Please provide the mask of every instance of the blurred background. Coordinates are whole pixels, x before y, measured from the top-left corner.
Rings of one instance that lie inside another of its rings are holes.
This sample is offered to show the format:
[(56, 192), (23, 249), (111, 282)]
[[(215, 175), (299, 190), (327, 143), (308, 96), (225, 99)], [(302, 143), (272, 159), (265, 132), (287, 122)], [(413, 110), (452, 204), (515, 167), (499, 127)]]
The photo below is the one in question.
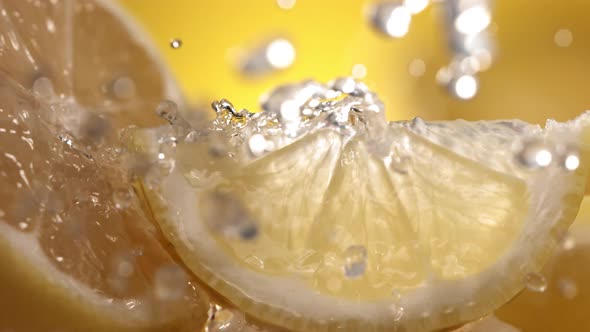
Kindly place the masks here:
[[(406, 11), (397, 9), (403, 1), (376, 2), (365, 0), (222, 0), (210, 1), (188, 0), (120, 0), (150, 33), (192, 103), (207, 105), (214, 99), (227, 98), (240, 108), (258, 112), (260, 95), (279, 84), (308, 79), (324, 81), (343, 76), (352, 76), (363, 81), (384, 100), (390, 121), (420, 116), (429, 120), (462, 118), (470, 120), (508, 118), (517, 118), (542, 124), (548, 118), (565, 121), (590, 108), (590, 95), (587, 91), (590, 81), (590, 0), (555, 0), (443, 1), (406, 0)], [(590, 331), (590, 286), (590, 235), (589, 231), (590, 203), (586, 198), (577, 221), (560, 254), (547, 268), (548, 291), (540, 293), (527, 290), (496, 314), (522, 331)], [(464, 25), (456, 24), (460, 16), (473, 6), (481, 8), (464, 17)]]
[[(471, 119), (518, 118), (543, 124), (547, 117), (565, 121), (590, 108), (590, 98), (585, 90), (590, 82), (590, 46), (589, 1), (581, 0), (556, 1), (538, 0), (463, 1), (489, 7), (491, 19), (485, 27), (484, 49), (494, 56), (490, 68), (477, 74), (477, 93), (472, 99), (462, 100), (436, 81), (438, 72), (457, 58), (457, 47), (450, 46), (455, 40), (449, 15), (457, 15), (457, 8), (449, 10), (448, 4), (462, 1), (436, 1), (406, 0), (419, 11), (412, 16), (407, 29), (402, 25), (408, 20), (406, 12), (393, 13), (394, 23), (403, 22), (401, 27), (385, 26), (385, 34), (371, 18), (371, 9), (381, 2), (362, 0), (223, 0), (209, 1), (187, 0), (120, 0), (142, 22), (158, 45), (190, 100), (196, 103), (210, 103), (212, 99), (228, 98), (237, 106), (254, 111), (259, 109), (258, 101), (261, 94), (278, 84), (312, 78), (325, 81), (341, 76), (353, 76), (361, 79), (384, 99), (390, 120), (404, 119), (418, 115), (426, 119), (466, 118)], [(268, 71), (244, 68), (244, 62), (260, 56), (261, 49), (275, 41), (288, 42), (275, 45), (275, 54), (283, 54), (275, 69)], [(487, 18), (481, 13), (473, 13), (470, 23), (478, 31)]]

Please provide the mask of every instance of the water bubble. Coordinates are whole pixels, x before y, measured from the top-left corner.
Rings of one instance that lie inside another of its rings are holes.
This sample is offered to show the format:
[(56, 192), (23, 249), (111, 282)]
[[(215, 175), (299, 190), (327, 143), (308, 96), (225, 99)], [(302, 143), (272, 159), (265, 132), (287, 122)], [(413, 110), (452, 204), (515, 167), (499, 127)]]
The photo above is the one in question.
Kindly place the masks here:
[(29, 223), (25, 222), (19, 222), (18, 225), (21, 230), (25, 230), (28, 229), (29, 225)]
[(106, 119), (102, 116), (94, 113), (86, 113), (82, 120), (82, 124), (80, 128), (80, 134), (81, 136), (90, 140), (93, 142), (98, 143), (103, 139), (110, 133), (112, 129), (112, 125), (110, 121)]
[(404, 36), (408, 33), (410, 24), (411, 22), (412, 14), (408, 8), (402, 4), (396, 1), (391, 2), (384, 2), (373, 6), (370, 11), (370, 20), (374, 28), (383, 33), (391, 37), (400, 38)]
[(136, 86), (135, 81), (128, 77), (120, 77), (115, 80), (112, 85), (112, 91), (114, 95), (117, 99), (123, 100), (127, 100), (133, 98), (136, 93)]
[(529, 168), (540, 168), (549, 166), (553, 160), (553, 152), (551, 148), (545, 143), (541, 141), (537, 140), (531, 140), (523, 142), (521, 150), (516, 154), (516, 160), (523, 166)]
[(181, 39), (175, 38), (170, 41), (170, 45), (172, 49), (179, 49), (182, 45), (183, 43)]
[(188, 277), (184, 270), (178, 266), (174, 265), (160, 267), (156, 272), (154, 282), (154, 291), (157, 298), (164, 301), (171, 301), (181, 299), (184, 295), (187, 289), (188, 283)]
[(352, 245), (347, 248), (344, 253), (345, 264), (344, 268), (344, 272), (347, 277), (353, 279), (361, 277), (365, 273), (367, 260), (367, 250), (364, 246), (360, 245)]
[(48, 78), (43, 76), (38, 78), (33, 82), (33, 86), (32, 88), (34, 93), (43, 98), (49, 98), (55, 96), (55, 94), (52, 81)]
[(524, 283), (525, 281), (525, 285), (530, 291), (537, 292), (544, 292), (547, 288), (548, 284), (546, 278), (542, 275), (538, 273), (529, 273), (525, 276)]
[(120, 188), (122, 189), (115, 189), (113, 192), (113, 203), (115, 204), (115, 208), (120, 209), (124, 209), (128, 208), (131, 204), (133, 200), (133, 195), (131, 191), (129, 189), (125, 188)]
[(563, 297), (569, 300), (571, 300), (575, 298), (578, 294), (578, 287), (575, 281), (572, 280), (568, 278), (563, 278), (558, 281), (558, 287)]
[(57, 262), (62, 263), (64, 261), (64, 257), (62, 256), (56, 256), (55, 259)]

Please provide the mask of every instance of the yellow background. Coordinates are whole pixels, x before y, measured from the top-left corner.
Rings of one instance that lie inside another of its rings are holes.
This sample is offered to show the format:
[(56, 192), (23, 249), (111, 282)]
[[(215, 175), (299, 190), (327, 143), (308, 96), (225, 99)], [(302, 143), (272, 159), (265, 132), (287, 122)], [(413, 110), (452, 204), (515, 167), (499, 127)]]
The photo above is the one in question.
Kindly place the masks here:
[[(367, 68), (366, 83), (384, 99), (390, 119), (402, 119), (419, 115), (427, 119), (458, 118), (474, 119), (517, 118), (542, 123), (548, 117), (566, 120), (589, 108), (590, 102), (586, 89), (590, 80), (590, 26), (587, 19), (590, 2), (575, 0), (560, 1), (546, 0), (496, 0), (494, 8), (495, 17), (491, 28), (498, 40), (499, 56), (494, 67), (481, 76), (481, 94), (469, 102), (453, 100), (434, 80), (436, 71), (449, 61), (446, 37), (442, 29), (443, 17), (439, 4), (415, 17), (409, 34), (401, 40), (388, 39), (376, 33), (367, 23), (364, 10), (369, 0), (298, 0), (291, 10), (280, 9), (275, 0), (167, 0), (120, 0), (144, 25), (157, 43), (192, 102), (208, 104), (213, 99), (228, 98), (238, 107), (259, 110), (258, 99), (263, 92), (280, 83), (312, 78), (326, 81), (337, 76), (350, 75), (354, 64), (364, 64)], [(259, 79), (249, 79), (238, 75), (231, 60), (236, 50), (271, 36), (285, 36), (293, 40), (298, 53), (293, 68)], [(554, 42), (554, 33), (563, 27), (573, 32), (573, 44), (567, 48), (557, 47)], [(408, 74), (408, 64), (417, 57), (426, 62), (426, 75), (417, 78)], [(168, 45), (173, 38), (182, 38), (183, 46), (174, 50)]]

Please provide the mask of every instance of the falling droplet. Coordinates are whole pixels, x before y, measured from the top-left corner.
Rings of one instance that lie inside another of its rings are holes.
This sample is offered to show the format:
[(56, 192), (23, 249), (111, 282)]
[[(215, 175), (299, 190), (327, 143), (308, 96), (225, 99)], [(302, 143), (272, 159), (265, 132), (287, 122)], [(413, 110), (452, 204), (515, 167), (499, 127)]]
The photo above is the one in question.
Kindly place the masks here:
[(355, 91), (357, 87), (357, 83), (356, 82), (353, 78), (349, 77), (343, 77), (345, 78), (340, 78), (336, 79), (330, 83), (329, 84), (330, 87), (334, 90), (339, 91), (343, 93), (349, 94), (354, 92)]
[(182, 45), (183, 43), (181, 39), (175, 38), (170, 41), (170, 45), (172, 49), (179, 49)]
[(550, 165), (553, 160), (553, 154), (552, 149), (550, 149), (548, 145), (541, 141), (535, 140), (531, 140), (523, 143), (521, 149), (516, 155), (516, 160), (524, 167), (533, 169), (538, 168), (546, 167)]
[(370, 11), (370, 21), (377, 30), (393, 38), (399, 38), (403, 37), (408, 33), (410, 24), (411, 22), (412, 14), (408, 8), (402, 4), (395, 1), (393, 2), (384, 2), (373, 6)]
[(112, 91), (114, 95), (117, 99), (124, 100), (128, 100), (134, 97), (136, 93), (136, 86), (135, 81), (128, 77), (119, 77), (113, 82), (112, 87)]
[(575, 281), (572, 280), (568, 278), (563, 278), (558, 281), (558, 287), (563, 297), (569, 300), (571, 300), (575, 298), (578, 294), (578, 287)]
[(457, 79), (450, 82), (449, 87), (453, 95), (463, 100), (467, 100), (471, 99), (475, 97), (478, 91), (478, 81), (476, 77), (472, 75), (466, 74), (458, 77)]
[(123, 189), (117, 189), (113, 191), (113, 201), (115, 205), (115, 208), (120, 209), (124, 209), (128, 208), (131, 204), (133, 199), (133, 195), (131, 191), (129, 189), (125, 188)]
[(538, 273), (528, 273), (525, 277), (524, 281), (527, 288), (528, 289), (534, 292), (544, 292), (547, 288), (547, 282), (546, 278), (542, 275)]
[(347, 248), (344, 253), (345, 264), (344, 269), (345, 276), (351, 279), (359, 278), (364, 274), (366, 269), (367, 251), (365, 247), (360, 245), (354, 245)]
[(566, 170), (570, 171), (574, 171), (578, 169), (580, 165), (580, 159), (579, 154), (575, 151), (568, 151), (564, 157), (563, 166)]
[(164, 301), (171, 301), (181, 299), (187, 290), (188, 278), (183, 269), (176, 265), (162, 266), (156, 272), (154, 282), (154, 291), (157, 298)]
[(265, 42), (249, 50), (243, 51), (241, 56), (238, 59), (238, 68), (243, 75), (255, 77), (266, 75), (279, 70), (283, 70), (292, 66), (296, 58), (296, 50), (292, 42), (286, 38), (276, 38)]
[(296, 0), (277, 0), (277, 3), (280, 8), (286, 10), (291, 9), (295, 6)]

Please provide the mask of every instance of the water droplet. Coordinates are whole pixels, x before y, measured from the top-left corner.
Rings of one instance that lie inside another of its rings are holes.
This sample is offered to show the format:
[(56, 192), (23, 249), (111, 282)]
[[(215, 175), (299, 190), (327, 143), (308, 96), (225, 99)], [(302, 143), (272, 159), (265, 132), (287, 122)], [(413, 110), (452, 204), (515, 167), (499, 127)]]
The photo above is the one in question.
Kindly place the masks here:
[(292, 66), (296, 58), (296, 50), (292, 42), (285, 38), (275, 38), (260, 44), (256, 47), (242, 52), (240, 57), (238, 57), (238, 68), (242, 74), (254, 77), (261, 76), (280, 70), (286, 69)]
[(179, 49), (182, 45), (183, 43), (181, 39), (175, 38), (170, 41), (170, 45), (172, 49)]
[(572, 44), (573, 40), (573, 36), (572, 32), (568, 29), (560, 29), (555, 33), (554, 37), (554, 41), (557, 46), (564, 48), (568, 47)]
[(171, 124), (175, 124), (177, 120), (178, 116), (178, 108), (177, 104), (172, 101), (168, 100), (164, 100), (158, 104), (155, 111), (158, 116), (167, 121)]
[(523, 143), (521, 149), (516, 155), (516, 160), (523, 166), (529, 168), (537, 168), (546, 167), (550, 165), (553, 159), (553, 154), (552, 150), (548, 145), (541, 141), (535, 140), (531, 140)]
[(580, 165), (580, 160), (578, 152), (570, 151), (564, 156), (563, 166), (566, 170), (570, 171), (574, 171), (578, 169)]
[(61, 256), (57, 256), (56, 255), (55, 260), (60, 263), (64, 261), (64, 258)]
[(344, 272), (347, 277), (352, 279), (361, 277), (365, 273), (367, 260), (367, 251), (365, 247), (360, 245), (354, 245), (347, 248), (344, 253), (345, 264), (344, 268)]
[(538, 273), (528, 273), (525, 277), (524, 281), (527, 288), (528, 289), (534, 292), (544, 292), (547, 288), (547, 281), (544, 276)]
[(176, 265), (162, 266), (156, 272), (154, 282), (154, 293), (157, 298), (164, 301), (171, 301), (181, 299), (184, 295), (187, 289), (188, 282), (188, 278), (183, 269)]
[(489, 10), (486, 6), (482, 5), (475, 5), (461, 11), (459, 15), (455, 18), (454, 27), (461, 33), (467, 35), (475, 35), (481, 32), (487, 28), (491, 22), (491, 14)]
[(562, 241), (562, 248), (565, 250), (571, 250), (575, 248), (576, 244), (575, 238), (568, 232), (564, 237)]
[(114, 95), (117, 99), (124, 100), (128, 100), (134, 97), (136, 93), (136, 86), (135, 81), (128, 77), (119, 77), (113, 82), (112, 87), (112, 91)]
[(251, 154), (255, 157), (259, 157), (263, 155), (266, 150), (266, 138), (263, 136), (259, 134), (253, 134), (248, 140), (248, 150), (249, 148)]
[(33, 86), (32, 88), (34, 93), (43, 98), (49, 98), (55, 96), (55, 94), (52, 81), (49, 78), (45, 77), (39, 77), (33, 82)]
[(28, 223), (24, 222), (19, 222), (18, 225), (21, 230), (25, 230), (28, 229), (29, 225)]
[(349, 94), (353, 93), (356, 89), (357, 85), (356, 81), (353, 78), (349, 77), (343, 77), (345, 78), (340, 78), (336, 79), (329, 83), (329, 86), (334, 90), (339, 91), (343, 93)]
[(356, 79), (360, 79), (358, 80), (365, 78), (367, 74), (367, 69), (365, 65), (361, 64), (357, 64), (353, 66), (352, 71), (352, 76)]
[(113, 191), (113, 201), (115, 205), (115, 208), (120, 209), (124, 209), (128, 208), (131, 204), (133, 200), (133, 195), (132, 193), (129, 189), (126, 188), (122, 189), (117, 189)]
[(426, 70), (426, 66), (425, 62), (421, 59), (414, 59), (409, 63), (408, 67), (408, 71), (412, 76), (417, 77), (423, 76)]
[(453, 94), (457, 97), (464, 100), (468, 100), (473, 98), (477, 94), (478, 88), (478, 81), (476, 77), (472, 75), (467, 74), (459, 76), (456, 80), (452, 80), (449, 86)]
[(296, 2), (296, 0), (277, 0), (277, 2), (278, 6), (282, 9), (288, 10), (293, 8)]
[(412, 14), (414, 15), (419, 13), (426, 9), (429, 3), (429, 0), (404, 0), (404, 6), (409, 9)]
[(284, 69), (290, 67), (293, 63), (295, 59), (295, 48), (289, 40), (280, 38), (270, 42), (266, 49), (266, 58), (268, 62), (273, 67), (279, 69)]
[(408, 8), (397, 2), (382, 2), (384, 3), (377, 4), (372, 7), (370, 11), (370, 20), (373, 26), (379, 31), (391, 37), (400, 38), (404, 36), (408, 33), (410, 24), (411, 22), (412, 14)]
[(571, 300), (575, 298), (578, 294), (578, 287), (575, 281), (572, 280), (568, 278), (563, 278), (558, 281), (558, 287), (563, 297), (569, 300)]

